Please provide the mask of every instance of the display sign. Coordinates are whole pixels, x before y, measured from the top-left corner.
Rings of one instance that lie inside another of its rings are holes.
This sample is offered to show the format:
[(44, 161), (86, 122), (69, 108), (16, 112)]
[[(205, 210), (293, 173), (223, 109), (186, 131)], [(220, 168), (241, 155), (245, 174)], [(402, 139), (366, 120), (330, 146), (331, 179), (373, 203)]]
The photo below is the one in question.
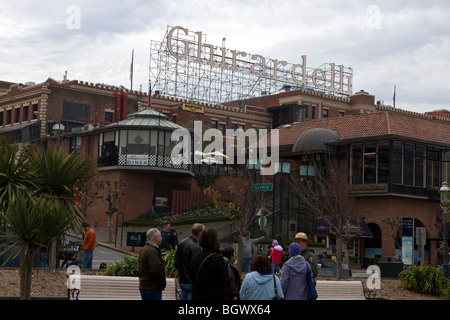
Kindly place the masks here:
[[(311, 86), (317, 89), (326, 89), (341, 93), (352, 94), (352, 75), (344, 72), (344, 68), (352, 72), (352, 68), (346, 68), (342, 65), (336, 65), (335, 63), (325, 64), (323, 68), (312, 69), (309, 73), (307, 67), (307, 58), (305, 54), (301, 56), (302, 62), (297, 64), (289, 64), (285, 61), (281, 61), (277, 59), (269, 59), (259, 54), (250, 54), (242, 51), (234, 50), (229, 50), (224, 47), (218, 47), (211, 44), (203, 43), (203, 35), (201, 31), (195, 33), (193, 41), (188, 29), (180, 26), (170, 28), (167, 37), (167, 47), (171, 55), (177, 59), (184, 59), (190, 56), (195, 58), (194, 62), (203, 65), (235, 71), (243, 67), (240, 63), (244, 58), (248, 57), (247, 62), (250, 66), (245, 68), (254, 75), (275, 79), (285, 78), (287, 74), (293, 84), (304, 86)], [(182, 38), (183, 33), (187, 38)]]
[(402, 260), (404, 265), (413, 265), (414, 257), (414, 218), (402, 218)]
[(143, 166), (148, 166), (148, 155), (138, 155), (128, 154), (127, 157), (127, 165), (134, 166), (132, 165)]
[(144, 232), (127, 232), (127, 246), (133, 246), (131, 247), (138, 246), (144, 246), (146, 241), (146, 233)]
[(182, 106), (182, 110), (189, 111), (195, 113), (204, 113), (204, 106), (200, 106), (191, 104), (183, 103)]

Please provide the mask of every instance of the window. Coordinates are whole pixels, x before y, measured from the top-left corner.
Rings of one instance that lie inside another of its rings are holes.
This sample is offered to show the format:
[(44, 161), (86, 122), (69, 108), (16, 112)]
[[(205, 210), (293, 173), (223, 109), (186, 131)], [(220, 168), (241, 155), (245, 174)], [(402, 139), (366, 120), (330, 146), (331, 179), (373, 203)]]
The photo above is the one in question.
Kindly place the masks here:
[(3, 126), (4, 123), (3, 119), (4, 115), (4, 113), (2, 110), (0, 113), (0, 126)]
[(23, 109), (23, 122), (27, 122), (29, 119), (29, 106), (24, 106)]
[(312, 112), (311, 119), (315, 119), (315, 108), (317, 107), (313, 106), (312, 105), (312, 110), (311, 114)]
[(374, 142), (372, 143), (365, 143), (364, 146), (364, 173), (363, 177), (364, 177), (363, 183), (366, 184), (373, 184), (377, 183), (376, 178), (376, 143)]
[(20, 121), (20, 112), (21, 114), (20, 110), (21, 112), (20, 106), (19, 108), (15, 108), (14, 123), (19, 123)]
[(327, 109), (323, 109), (322, 119), (323, 118), (328, 118), (329, 114), (329, 110)]
[(211, 127), (212, 128), (217, 129), (218, 127), (218, 121), (216, 120), (212, 120)]
[(414, 145), (412, 144), (406, 143), (404, 146), (403, 168), (404, 169), (403, 176), (403, 184), (406, 185), (413, 186), (414, 184)]
[(223, 136), (225, 133), (225, 124), (219, 124), (219, 128), (218, 128), (221, 132)]
[(38, 112), (38, 104), (36, 103), (37, 104), (33, 104), (32, 107), (33, 115), (32, 119), (37, 119), (37, 114), (33, 113), (36, 112)]
[(74, 120), (78, 118), (90, 119), (90, 107), (91, 106), (72, 102), (63, 102), (63, 113), (62, 120)]
[(128, 131), (127, 148), (127, 153), (130, 154), (149, 154), (149, 131), (145, 130), (130, 130)]
[(397, 184), (403, 184), (402, 177), (403, 169), (403, 143), (395, 141), (393, 143), (393, 147), (392, 168), (392, 183)]
[(362, 167), (363, 162), (362, 151), (362, 145), (361, 143), (359, 144), (355, 144), (351, 146), (351, 172), (352, 184), (356, 185), (361, 184), (362, 184), (362, 173), (363, 165)]
[(424, 187), (425, 185), (425, 162), (426, 152), (425, 154), (426, 149), (425, 146), (418, 146), (420, 145), (416, 146), (415, 159), (415, 186), (418, 187)]
[(427, 166), (426, 171), (427, 179), (426, 177), (427, 184), (427, 188), (429, 189), (433, 189), (437, 190), (440, 189), (441, 182), (440, 181), (440, 170), (439, 155), (439, 151), (431, 150), (427, 150), (426, 156)]
[(389, 181), (389, 170), (390, 150), (390, 146), (389, 141), (381, 141), (377, 143), (379, 144), (378, 145), (377, 158), (378, 156), (377, 165), (377, 182), (380, 183), (388, 183)]
[(7, 109), (6, 119), (6, 123), (7, 125), (11, 124), (12, 118), (12, 111), (10, 108), (8, 111)]
[(105, 121), (108, 122), (113, 122), (113, 117), (114, 113), (112, 112), (105, 111)]

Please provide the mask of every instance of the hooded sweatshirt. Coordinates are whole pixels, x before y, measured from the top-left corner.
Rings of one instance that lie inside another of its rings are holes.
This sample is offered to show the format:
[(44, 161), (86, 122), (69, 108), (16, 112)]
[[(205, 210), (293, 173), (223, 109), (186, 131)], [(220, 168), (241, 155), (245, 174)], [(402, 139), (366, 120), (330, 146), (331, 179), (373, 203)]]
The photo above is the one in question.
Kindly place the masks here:
[(286, 300), (307, 300), (307, 272), (312, 273), (312, 270), (309, 264), (301, 255), (296, 255), (298, 256), (291, 257), (283, 266), (281, 270), (281, 278), (280, 280), (284, 295)]
[(281, 264), (282, 258), (284, 256), (284, 252), (283, 248), (279, 245), (277, 245), (273, 247), (271, 252), (269, 256), (272, 260), (273, 263), (277, 264)]
[(279, 296), (284, 297), (279, 279), (276, 276), (274, 277), (270, 271), (266, 272), (255, 271), (247, 273), (243, 281), (240, 291), (240, 298), (243, 300), (273, 300), (275, 296), (274, 279), (275, 278), (278, 293)]

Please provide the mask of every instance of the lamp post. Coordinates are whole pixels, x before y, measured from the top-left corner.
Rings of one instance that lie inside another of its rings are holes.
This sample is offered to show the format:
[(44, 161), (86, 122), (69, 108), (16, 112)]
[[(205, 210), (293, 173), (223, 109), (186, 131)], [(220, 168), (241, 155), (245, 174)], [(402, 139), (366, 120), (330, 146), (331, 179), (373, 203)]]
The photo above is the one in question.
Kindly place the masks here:
[(447, 184), (447, 182), (443, 182), (442, 186), (440, 189), (440, 203), (444, 213), (443, 219), (444, 223), (443, 225), (444, 227), (444, 250), (443, 257), (444, 255), (443, 267), (444, 273), (446, 277), (449, 277), (449, 263), (448, 240), (448, 235), (447, 216), (447, 212), (448, 208), (450, 205), (450, 189)]
[(61, 122), (48, 115), (48, 114), (44, 112), (34, 111), (33, 114), (36, 115), (44, 115), (57, 123), (58, 127), (57, 143), (57, 147), (60, 148), (60, 144), (61, 128)]

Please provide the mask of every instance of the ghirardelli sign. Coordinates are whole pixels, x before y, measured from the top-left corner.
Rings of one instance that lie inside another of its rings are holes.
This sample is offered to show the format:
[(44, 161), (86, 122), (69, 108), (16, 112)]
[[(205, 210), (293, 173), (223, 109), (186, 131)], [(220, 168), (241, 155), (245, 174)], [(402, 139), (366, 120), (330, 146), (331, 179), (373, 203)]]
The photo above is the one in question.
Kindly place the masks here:
[(204, 36), (202, 32), (191, 32), (186, 28), (179, 26), (175, 26), (170, 29), (167, 34), (167, 48), (171, 56), (178, 60), (189, 59), (191, 63), (233, 71), (247, 71), (258, 77), (284, 81), (285, 84), (289, 83), (295, 86), (321, 90), (325, 92), (333, 92), (346, 95), (352, 94), (352, 68), (332, 63), (325, 63), (319, 68), (313, 68), (307, 67), (307, 59), (306, 55), (301, 55), (301, 60), (297, 63), (291, 63), (281, 60), (267, 58), (259, 54), (252, 54), (242, 51), (227, 49), (223, 44), (221, 47), (210, 44), (204, 42)]

